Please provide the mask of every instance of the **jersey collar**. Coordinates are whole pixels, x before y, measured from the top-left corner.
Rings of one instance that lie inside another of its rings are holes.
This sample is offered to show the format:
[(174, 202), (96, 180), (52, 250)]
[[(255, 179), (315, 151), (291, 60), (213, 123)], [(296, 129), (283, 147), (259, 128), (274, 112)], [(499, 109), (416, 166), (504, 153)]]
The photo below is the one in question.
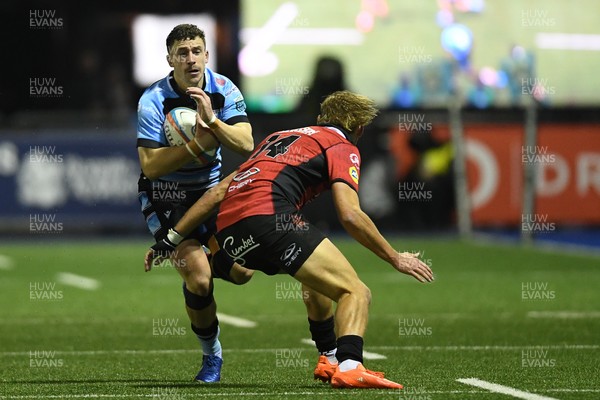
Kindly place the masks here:
[(331, 124), (318, 124), (318, 126), (322, 126), (328, 128), (329, 128), (352, 143), (351, 136), (350, 132), (349, 132), (345, 129), (339, 126)]

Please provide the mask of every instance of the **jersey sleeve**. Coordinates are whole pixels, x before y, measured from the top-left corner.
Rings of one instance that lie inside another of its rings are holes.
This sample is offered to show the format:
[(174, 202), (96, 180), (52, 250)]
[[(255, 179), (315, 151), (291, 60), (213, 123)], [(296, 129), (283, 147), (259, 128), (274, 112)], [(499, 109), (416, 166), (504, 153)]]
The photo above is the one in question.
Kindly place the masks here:
[(356, 191), (358, 192), (360, 169), (360, 155), (358, 150), (355, 146), (348, 144), (338, 144), (326, 150), (326, 154), (329, 178), (329, 184), (331, 185), (336, 182), (343, 182), (347, 184)]
[(246, 111), (246, 105), (241, 91), (228, 79), (223, 90), (225, 94), (224, 106), (220, 113), (219, 118), (224, 122), (230, 125), (240, 122), (248, 122)]
[(166, 146), (168, 145), (162, 129), (164, 118), (163, 114), (153, 102), (142, 96), (138, 104), (138, 109), (137, 113), (138, 117), (137, 126), (137, 146), (155, 148)]

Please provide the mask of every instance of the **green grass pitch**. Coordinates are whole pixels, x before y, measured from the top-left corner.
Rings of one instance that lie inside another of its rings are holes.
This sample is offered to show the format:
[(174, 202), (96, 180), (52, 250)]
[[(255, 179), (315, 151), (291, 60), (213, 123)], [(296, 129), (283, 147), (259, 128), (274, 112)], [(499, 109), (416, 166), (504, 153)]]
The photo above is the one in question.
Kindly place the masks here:
[[(222, 383), (209, 385), (191, 382), (200, 364), (200, 353), (183, 308), (180, 281), (176, 273), (165, 266), (144, 274), (141, 260), (148, 242), (83, 244), (79, 242), (24, 244), (5, 244), (0, 247), (0, 365), (0, 399), (62, 398), (255, 399), (510, 399), (514, 397), (459, 383), (458, 378), (476, 378), (549, 398), (562, 399), (596, 399), (600, 397), (600, 265), (598, 257), (544, 252), (536, 249), (494, 244), (469, 243), (451, 239), (424, 239), (406, 238), (393, 241), (400, 250), (421, 250), (437, 276), (433, 284), (425, 285), (398, 273), (364, 249), (347, 239), (334, 239), (374, 293), (364, 350), (386, 358), (364, 360), (368, 368), (385, 371), (388, 377), (405, 385), (405, 391), (363, 390), (335, 390), (311, 378), (317, 357), (315, 348), (301, 340), (310, 337), (298, 285), (290, 277), (258, 275), (244, 287), (217, 281), (215, 291), (220, 313), (254, 321), (257, 326), (244, 328), (222, 323), (221, 340), (225, 350)], [(66, 272), (92, 278), (101, 284), (96, 290), (87, 290), (65, 284), (58, 274)]]

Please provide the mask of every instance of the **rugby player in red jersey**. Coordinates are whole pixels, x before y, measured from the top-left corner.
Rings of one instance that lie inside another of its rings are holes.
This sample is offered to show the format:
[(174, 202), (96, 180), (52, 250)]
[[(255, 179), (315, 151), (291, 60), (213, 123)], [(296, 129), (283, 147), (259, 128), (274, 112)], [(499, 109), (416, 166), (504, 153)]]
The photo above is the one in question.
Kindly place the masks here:
[[(382, 374), (366, 370), (362, 364), (363, 336), (366, 329), (371, 292), (359, 278), (352, 266), (336, 246), (317, 229), (302, 218), (300, 211), (304, 205), (325, 190), (331, 189), (339, 221), (352, 237), (400, 272), (413, 276), (421, 282), (432, 282), (432, 270), (413, 253), (400, 253), (391, 246), (360, 207), (358, 193), (360, 158), (356, 143), (377, 112), (372, 100), (344, 90), (329, 95), (321, 105), (318, 125), (273, 133), (260, 143), (247, 161), (233, 174), (195, 203), (167, 237), (171, 245), (206, 216), (223, 197), (217, 218), (217, 233), (211, 243), (214, 275), (235, 277), (247, 270), (259, 270), (269, 275), (283, 271), (300, 281), (309, 294), (307, 304), (312, 334), (318, 348), (337, 346), (335, 357), (337, 365), (321, 358), (315, 372), (316, 376), (320, 366), (331, 373), (329, 380), (334, 388), (403, 388), (399, 384), (383, 378)], [(333, 320), (324, 324), (332, 315), (331, 300), (338, 304), (334, 315), (337, 337), (333, 333)], [(146, 254), (145, 267), (149, 269), (153, 261), (153, 250)], [(292, 221), (283, 230), (280, 221)], [(316, 314), (320, 319), (310, 321)]]

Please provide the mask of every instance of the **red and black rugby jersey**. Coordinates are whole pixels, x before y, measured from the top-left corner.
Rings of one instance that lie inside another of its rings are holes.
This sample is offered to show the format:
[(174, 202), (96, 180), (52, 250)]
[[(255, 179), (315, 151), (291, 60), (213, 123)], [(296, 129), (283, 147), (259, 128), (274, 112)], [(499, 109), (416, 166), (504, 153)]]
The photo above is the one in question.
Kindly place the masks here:
[(341, 181), (358, 191), (360, 164), (360, 154), (356, 146), (349, 141), (346, 133), (341, 129), (334, 126), (310, 126), (297, 129), (275, 132), (263, 140), (246, 162), (241, 165), (238, 172), (229, 186), (228, 191), (221, 205), (217, 220), (217, 231), (245, 218), (256, 215), (269, 215), (283, 213), (295, 213), (322, 192), (329, 189), (334, 182)]

